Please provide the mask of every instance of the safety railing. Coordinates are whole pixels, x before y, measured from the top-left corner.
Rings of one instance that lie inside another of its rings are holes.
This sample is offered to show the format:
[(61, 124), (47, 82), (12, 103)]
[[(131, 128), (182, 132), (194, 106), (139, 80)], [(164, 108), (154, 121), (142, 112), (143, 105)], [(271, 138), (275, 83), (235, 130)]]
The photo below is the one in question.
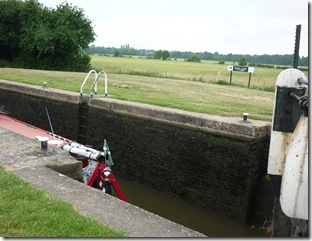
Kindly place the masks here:
[(80, 90), (80, 95), (83, 95), (83, 88), (85, 84), (89, 78), (92, 73), (96, 74), (91, 88), (91, 94), (90, 92), (91, 97), (95, 94), (97, 94), (97, 85), (99, 78), (102, 73), (104, 74), (104, 86), (105, 96), (109, 95), (108, 94), (107, 87), (107, 75), (103, 70), (98, 73), (94, 70), (90, 70), (86, 77), (81, 85)]
[(97, 94), (97, 83), (99, 78), (102, 73), (104, 74), (104, 82), (105, 96), (107, 96), (107, 75), (103, 70), (99, 72), (96, 77), (93, 83), (91, 90), (91, 97), (93, 96), (93, 92), (95, 94)]

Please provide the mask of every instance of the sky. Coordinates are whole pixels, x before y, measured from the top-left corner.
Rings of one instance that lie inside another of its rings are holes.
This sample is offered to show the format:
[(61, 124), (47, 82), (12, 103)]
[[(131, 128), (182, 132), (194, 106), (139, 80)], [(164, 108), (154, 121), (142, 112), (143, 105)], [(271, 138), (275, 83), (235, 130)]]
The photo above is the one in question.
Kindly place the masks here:
[[(84, 10), (86, 17), (91, 20), (96, 35), (96, 39), (93, 44), (97, 46), (112, 47), (118, 48), (122, 45), (128, 44), (135, 49), (144, 49), (178, 51), (206, 52), (225, 54), (272, 54), (294, 54), (296, 25), (301, 25), (300, 56), (308, 56), (308, 9), (310, 0), (217, 0), (213, 1), (209, 0), (67, 0), (65, 1)], [(39, 2), (48, 7), (54, 8), (66, 0), (39, 0)]]

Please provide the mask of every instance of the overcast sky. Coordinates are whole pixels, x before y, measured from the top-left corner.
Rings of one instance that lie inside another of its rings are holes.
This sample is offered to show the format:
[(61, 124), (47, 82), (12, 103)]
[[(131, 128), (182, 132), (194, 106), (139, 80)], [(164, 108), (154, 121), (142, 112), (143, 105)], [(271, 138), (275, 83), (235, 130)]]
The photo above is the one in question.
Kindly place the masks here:
[[(119, 48), (122, 45), (127, 44), (137, 49), (170, 50), (201, 52), (218, 52), (224, 54), (294, 54), (296, 25), (301, 24), (300, 56), (308, 56), (308, 6), (310, 1), (305, 0), (186, 0), (67, 0), (67, 2), (83, 9), (86, 16), (92, 21), (96, 35), (95, 46), (115, 47)], [(46, 6), (54, 8), (66, 0), (38, 0)]]

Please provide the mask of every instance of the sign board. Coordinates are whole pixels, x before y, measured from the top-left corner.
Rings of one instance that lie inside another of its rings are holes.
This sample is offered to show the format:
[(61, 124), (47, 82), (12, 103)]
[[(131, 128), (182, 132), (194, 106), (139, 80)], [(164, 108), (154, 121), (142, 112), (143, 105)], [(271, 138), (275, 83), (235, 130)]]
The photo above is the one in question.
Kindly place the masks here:
[(228, 71), (233, 71), (246, 72), (253, 73), (254, 71), (254, 67), (250, 67), (238, 66), (233, 66), (229, 65), (228, 67)]
[(228, 67), (228, 71), (233, 71), (233, 66), (229, 65)]
[(254, 67), (248, 67), (248, 71), (249, 73), (253, 73), (254, 71)]
[(233, 71), (248, 72), (248, 67), (237, 66), (233, 66)]
[(232, 84), (232, 73), (234, 71), (244, 72), (248, 72), (249, 74), (248, 88), (250, 88), (251, 74), (252, 73), (254, 72), (254, 67), (237, 66), (228, 65), (228, 71), (232, 72), (231, 73), (230, 74), (230, 84)]

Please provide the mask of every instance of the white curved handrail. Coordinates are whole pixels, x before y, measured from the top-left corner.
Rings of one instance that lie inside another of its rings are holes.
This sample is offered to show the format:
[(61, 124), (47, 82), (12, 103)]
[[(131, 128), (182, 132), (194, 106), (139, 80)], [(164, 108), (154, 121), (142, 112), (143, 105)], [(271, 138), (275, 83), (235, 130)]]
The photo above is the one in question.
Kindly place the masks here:
[(106, 75), (105, 70), (104, 72), (103, 70), (99, 72), (96, 77), (94, 82), (93, 83), (91, 90), (91, 96), (93, 96), (93, 93), (97, 94), (97, 82), (99, 78), (102, 73), (104, 74), (104, 84), (105, 92), (105, 96), (107, 96), (107, 73)]
[(95, 74), (95, 80), (97, 78), (97, 74), (95, 70), (90, 70), (82, 84), (80, 88), (80, 95), (83, 95), (83, 87), (87, 80), (93, 71)]

